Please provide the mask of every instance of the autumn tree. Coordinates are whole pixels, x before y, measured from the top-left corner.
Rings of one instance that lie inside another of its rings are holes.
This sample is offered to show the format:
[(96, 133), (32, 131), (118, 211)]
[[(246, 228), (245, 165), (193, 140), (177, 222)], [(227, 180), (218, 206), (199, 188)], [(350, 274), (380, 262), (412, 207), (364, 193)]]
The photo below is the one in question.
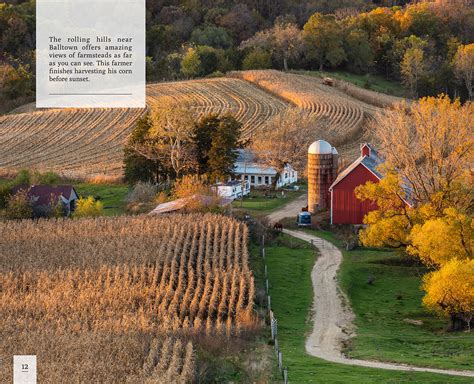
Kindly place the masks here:
[(342, 29), (338, 24), (334, 16), (330, 15), (324, 15), (320, 13), (314, 13), (303, 27), (303, 36), (306, 46), (306, 54), (308, 58), (316, 60), (319, 65), (319, 70), (322, 71), (324, 65), (328, 64), (333, 68), (346, 60), (346, 54), (343, 47)]
[(278, 20), (272, 28), (258, 32), (255, 36), (243, 42), (240, 46), (241, 49), (249, 48), (267, 51), (272, 53), (277, 60), (283, 63), (283, 69), (288, 72), (288, 61), (292, 59), (296, 59), (300, 54), (303, 46), (302, 45), (301, 31), (299, 30), (298, 26), (292, 23), (286, 23)]
[(472, 176), (470, 172), (474, 148), (473, 131), (473, 106), (470, 102), (461, 107), (459, 101), (451, 102), (445, 95), (437, 98), (426, 98), (410, 105), (401, 104), (381, 117), (374, 131), (386, 160), (381, 171), (385, 176), (379, 183), (367, 183), (356, 188), (356, 196), (360, 199), (374, 201), (379, 208), (365, 215), (364, 222), (368, 226), (360, 232), (360, 241), (367, 246), (385, 246), (401, 248), (430, 268), (437, 271), (425, 276), (425, 293), (424, 304), (430, 308), (449, 315), (453, 321), (472, 311), (472, 293), (469, 305), (465, 303), (466, 293), (459, 289), (458, 283), (448, 280), (465, 268), (463, 263), (472, 264), (474, 252), (474, 230), (472, 214)]
[(194, 119), (190, 106), (187, 106), (186, 101), (179, 104), (169, 103), (164, 103), (154, 107), (150, 114), (150, 122), (151, 126), (145, 135), (144, 139), (136, 142), (132, 142), (128, 145), (136, 153), (147, 159), (158, 162), (166, 169), (170, 170), (173, 176), (179, 177), (187, 171), (195, 167), (195, 149), (193, 141)]
[(460, 330), (464, 324), (470, 329), (474, 314), (474, 260), (462, 260), (454, 257), (445, 264), (438, 270), (431, 272), (424, 276), (423, 281), (423, 288), (426, 293), (423, 299), (423, 304), (428, 308), (438, 313), (449, 317), (450, 321), (450, 328), (454, 330)]
[(412, 35), (409, 39), (409, 47), (405, 50), (400, 66), (400, 71), (403, 83), (410, 89), (412, 97), (416, 98), (418, 93), (418, 85), (421, 77), (426, 70), (426, 60), (424, 50), (425, 45), (426, 47), (426, 42)]
[(145, 182), (158, 182), (166, 171), (159, 160), (148, 158), (140, 154), (147, 142), (147, 138), (152, 125), (150, 114), (147, 113), (137, 121), (134, 129), (130, 135), (127, 143), (124, 149), (124, 170), (125, 180), (132, 185), (140, 181)]
[(256, 132), (251, 145), (254, 152), (261, 162), (276, 169), (277, 174), (273, 181), (275, 185), (279, 176), (284, 170), (285, 166), (290, 163), (298, 172), (303, 172), (306, 166), (307, 150), (308, 146), (315, 140), (320, 137), (321, 131), (318, 127), (317, 122), (308, 112), (295, 108), (290, 108), (275, 116)]
[(172, 193), (172, 197), (176, 199), (187, 199), (186, 210), (191, 211), (215, 211), (220, 207), (221, 197), (217, 195), (217, 192), (213, 189), (212, 184), (207, 176), (194, 174), (195, 175), (186, 175), (176, 180), (173, 187)]
[(193, 140), (195, 144), (197, 167), (199, 174), (206, 174), (213, 180), (218, 179), (223, 180), (233, 175), (235, 161), (237, 157), (236, 150), (240, 145), (239, 143), (242, 124), (239, 122), (230, 114), (219, 115), (215, 114), (210, 114), (201, 118), (194, 128), (193, 135)]
[(396, 105), (393, 109), (384, 111), (378, 118), (372, 129), (380, 152), (384, 154), (386, 167), (397, 171), (410, 193), (410, 198), (415, 205), (432, 201), (440, 212), (448, 206), (467, 206), (470, 202), (465, 200), (466, 195), (464, 187), (472, 182), (469, 170), (473, 160), (474, 152), (474, 104), (470, 103), (463, 105), (458, 100), (452, 101), (446, 96), (442, 95), (436, 98), (430, 97), (421, 99), (417, 102), (409, 105), (403, 103)]
[(466, 45), (460, 45), (454, 57), (453, 63), (456, 76), (459, 80), (463, 82), (468, 92), (469, 100), (472, 100), (473, 96), (473, 90), (474, 68), (474, 43)]
[(25, 219), (29, 219), (33, 217), (33, 209), (30, 198), (28, 190), (20, 190), (13, 194), (8, 196), (6, 206), (5, 212), (5, 216), (7, 219), (18, 220)]
[(186, 51), (181, 61), (181, 71), (183, 75), (187, 78), (193, 78), (199, 75), (201, 71), (201, 60), (199, 56), (198, 52), (195, 48), (191, 47), (186, 50)]
[(474, 258), (474, 222), (470, 216), (451, 207), (444, 210), (442, 216), (430, 218), (421, 224), (416, 224), (412, 229), (410, 233), (410, 246), (406, 249), (409, 253), (420, 258), (425, 265), (437, 268), (447, 263), (454, 257), (460, 260), (468, 260)]
[(103, 215), (103, 205), (101, 202), (94, 199), (92, 195), (85, 198), (81, 198), (77, 201), (75, 210), (72, 216), (76, 218), (89, 217), (97, 217)]

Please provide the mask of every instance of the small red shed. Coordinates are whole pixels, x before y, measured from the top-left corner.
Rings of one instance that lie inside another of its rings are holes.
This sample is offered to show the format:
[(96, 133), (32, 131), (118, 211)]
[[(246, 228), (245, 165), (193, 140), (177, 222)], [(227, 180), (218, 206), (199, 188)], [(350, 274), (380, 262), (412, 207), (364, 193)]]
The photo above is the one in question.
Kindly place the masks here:
[(361, 146), (361, 156), (340, 173), (329, 189), (331, 201), (331, 208), (330, 212), (331, 224), (362, 224), (364, 216), (370, 211), (377, 209), (376, 203), (369, 201), (362, 201), (356, 198), (354, 190), (357, 186), (365, 184), (368, 181), (377, 182), (383, 177), (376, 169), (383, 161), (377, 152), (370, 144), (366, 143)]

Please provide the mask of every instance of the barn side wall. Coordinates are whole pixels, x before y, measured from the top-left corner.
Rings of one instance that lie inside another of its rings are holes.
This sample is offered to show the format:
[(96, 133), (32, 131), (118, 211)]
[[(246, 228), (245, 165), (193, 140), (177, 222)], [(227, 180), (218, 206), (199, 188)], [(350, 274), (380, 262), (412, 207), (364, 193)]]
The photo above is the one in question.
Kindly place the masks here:
[(361, 201), (356, 198), (354, 190), (358, 186), (364, 184), (368, 181), (376, 182), (380, 181), (377, 177), (361, 164), (359, 164), (355, 169), (333, 188), (332, 195), (332, 224), (363, 224), (363, 217), (370, 211), (377, 209), (376, 203), (369, 201)]

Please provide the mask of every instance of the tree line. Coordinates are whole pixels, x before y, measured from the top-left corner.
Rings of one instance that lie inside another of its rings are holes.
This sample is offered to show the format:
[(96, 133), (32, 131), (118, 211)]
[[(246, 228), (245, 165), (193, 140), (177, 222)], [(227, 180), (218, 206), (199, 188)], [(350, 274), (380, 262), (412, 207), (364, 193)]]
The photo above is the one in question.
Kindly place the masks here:
[(236, 149), (243, 146), (240, 137), (242, 124), (229, 113), (220, 115), (211, 113), (196, 119), (190, 106), (185, 103), (172, 104), (156, 106), (138, 121), (132, 133), (124, 150), (124, 172), (126, 181), (132, 184), (141, 181), (156, 183), (167, 183), (187, 175), (197, 175), (207, 178), (209, 182), (224, 181), (234, 174), (234, 166), (237, 156)]
[[(230, 70), (267, 68), (316, 70), (325, 68), (336, 69), (365, 74), (374, 73), (396, 81), (402, 81), (414, 96), (434, 95), (442, 92), (465, 99), (473, 95), (467, 83), (472, 77), (453, 63), (460, 48), (474, 42), (474, 9), (465, 0), (408, 3), (404, 1), (339, 0), (334, 1), (312, 0), (303, 2), (295, 0), (221, 0), (217, 1), (199, 0), (148, 0), (147, 5), (146, 60), (148, 81), (158, 81), (220, 75)], [(28, 100), (34, 95), (35, 73), (35, 2), (10, 1), (0, 5), (0, 100), (3, 111)], [(467, 65), (472, 67), (472, 47), (458, 57), (469, 53), (470, 60)]]

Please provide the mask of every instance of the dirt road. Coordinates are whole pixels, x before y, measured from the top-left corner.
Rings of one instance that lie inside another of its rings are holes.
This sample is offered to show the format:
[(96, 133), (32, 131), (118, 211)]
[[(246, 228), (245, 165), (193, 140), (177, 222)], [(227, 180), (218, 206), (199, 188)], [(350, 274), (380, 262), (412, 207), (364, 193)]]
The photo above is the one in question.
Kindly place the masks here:
[(285, 218), (292, 217), (296, 219), (297, 214), (302, 211), (300, 210), (307, 205), (307, 197), (304, 193), (303, 195), (290, 202), (281, 208), (273, 212), (266, 216), (270, 223), (276, 223)]
[[(354, 329), (353, 325), (354, 315), (347, 300), (339, 289), (337, 282), (337, 272), (342, 259), (342, 255), (338, 248), (320, 238), (301, 231), (283, 230), (290, 235), (312, 243), (318, 248), (320, 254), (313, 268), (311, 275), (314, 292), (313, 317), (314, 324), (312, 332), (306, 341), (306, 350), (309, 354), (331, 362), (368, 367), (393, 370), (428, 372), (450, 375), (474, 377), (474, 371), (462, 371), (417, 367), (401, 364), (386, 363), (375, 361), (369, 361), (346, 358), (341, 352), (343, 343), (349, 340), (354, 334)], [(292, 215), (281, 216), (285, 214), (281, 211), (279, 216), (273, 213), (273, 217), (287, 217)]]
[[(341, 352), (344, 344), (353, 336), (355, 331), (353, 325), (354, 315), (347, 299), (338, 287), (337, 278), (337, 272), (342, 260), (342, 255), (339, 249), (328, 242), (320, 238), (302, 231), (290, 230), (283, 231), (290, 235), (312, 243), (317, 247), (320, 253), (311, 273), (314, 292), (313, 315), (313, 329), (305, 344), (307, 352), (311, 355), (332, 362), (344, 364), (392, 370), (428, 372), (448, 375), (474, 377), (474, 371), (460, 371), (408, 366), (410, 365), (351, 359), (345, 357)], [(301, 211), (301, 207), (306, 205), (306, 196), (304, 195), (267, 216), (270, 223), (275, 223), (287, 217), (295, 217)]]

